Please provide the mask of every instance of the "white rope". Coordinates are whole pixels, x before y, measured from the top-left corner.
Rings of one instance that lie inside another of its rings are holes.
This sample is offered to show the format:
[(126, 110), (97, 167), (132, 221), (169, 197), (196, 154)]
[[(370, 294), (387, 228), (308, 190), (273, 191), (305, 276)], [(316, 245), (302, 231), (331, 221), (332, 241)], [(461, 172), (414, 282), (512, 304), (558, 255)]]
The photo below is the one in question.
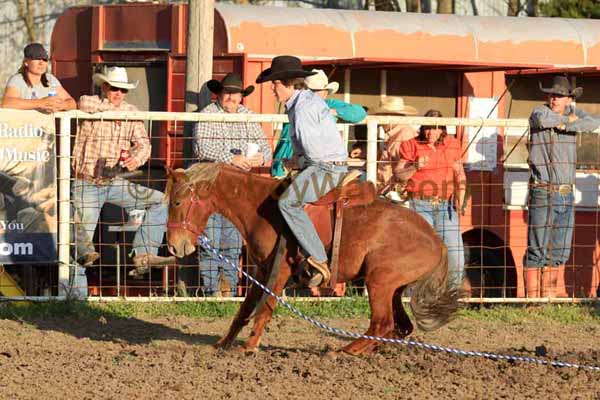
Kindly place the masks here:
[(336, 335), (356, 339), (360, 338), (387, 343), (418, 347), (434, 351), (473, 357), (481, 357), (496, 360), (503, 360), (517, 362), (525, 362), (558, 367), (565, 367), (596, 371), (600, 373), (600, 367), (596, 366), (577, 364), (559, 361), (546, 360), (540, 358), (498, 354), (494, 353), (474, 351), (470, 351), (454, 348), (441, 346), (412, 340), (372, 336), (348, 331), (339, 328), (331, 327), (304, 314), (272, 291), (230, 260), (222, 255), (219, 251), (212, 247), (207, 237), (203, 235), (198, 239), (203, 248), (212, 253), (221, 261), (239, 270), (245, 277), (258, 286), (269, 295), (275, 298), (277, 302), (299, 317), (317, 327)]

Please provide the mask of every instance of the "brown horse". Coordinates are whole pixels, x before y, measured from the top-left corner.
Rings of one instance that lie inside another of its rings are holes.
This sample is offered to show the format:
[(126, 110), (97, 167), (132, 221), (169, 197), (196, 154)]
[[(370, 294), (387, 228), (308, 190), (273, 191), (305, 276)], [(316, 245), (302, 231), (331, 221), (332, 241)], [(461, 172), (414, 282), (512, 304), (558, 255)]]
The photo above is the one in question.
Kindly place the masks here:
[[(387, 201), (377, 200), (370, 205), (350, 208), (345, 211), (339, 259), (338, 283), (363, 277), (367, 286), (371, 311), (371, 322), (366, 334), (383, 337), (404, 337), (412, 332), (413, 326), (402, 305), (401, 296), (404, 289), (412, 283), (414, 288), (410, 304), (417, 326), (423, 330), (433, 330), (445, 324), (456, 310), (461, 292), (447, 287), (447, 249), (430, 225), (416, 213)], [(169, 180), (166, 197), (170, 200), (168, 238), (169, 251), (180, 258), (195, 251), (198, 236), (203, 230), (210, 214), (217, 212), (229, 219), (239, 230), (246, 240), (250, 257), (257, 266), (256, 278), (263, 283), (267, 280), (276, 251), (279, 234), (285, 235), (288, 245), (272, 291), (280, 296), (291, 274), (293, 261), (297, 255), (298, 247), (294, 237), (280, 214), (277, 203), (280, 181), (245, 172), (230, 166), (208, 163), (195, 165), (186, 170), (168, 170)], [(256, 285), (252, 285), (227, 334), (217, 342), (216, 347), (228, 348), (244, 326), (248, 324), (252, 312), (262, 293)], [(269, 298), (256, 313), (251, 334), (243, 349), (253, 352), (258, 348), (263, 331), (270, 320), (276, 303), (275, 298)], [(355, 354), (375, 351), (378, 342), (364, 339), (357, 339), (342, 350), (348, 353)]]

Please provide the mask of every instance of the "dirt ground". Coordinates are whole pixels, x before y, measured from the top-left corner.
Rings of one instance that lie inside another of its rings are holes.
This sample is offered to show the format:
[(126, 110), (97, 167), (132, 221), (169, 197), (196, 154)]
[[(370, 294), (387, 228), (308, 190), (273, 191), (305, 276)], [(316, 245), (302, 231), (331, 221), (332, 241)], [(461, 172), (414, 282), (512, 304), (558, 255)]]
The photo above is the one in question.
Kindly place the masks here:
[[(91, 318), (31, 319), (26, 321), (0, 320), (0, 399), (7, 399), (253, 399), (259, 398), (286, 399), (487, 399), (600, 399), (600, 372), (594, 372), (464, 357), (399, 346), (386, 346), (377, 354), (363, 357), (333, 356), (325, 354), (346, 344), (347, 340), (324, 333), (302, 321), (281, 315), (270, 326), (259, 353), (248, 355), (238, 351), (216, 352), (211, 346), (228, 327), (229, 319), (193, 319), (184, 317), (151, 319), (109, 317)], [(537, 352), (564, 361), (600, 365), (600, 325), (561, 325), (537, 322), (514, 324), (480, 321), (462, 317), (436, 332), (412, 334), (414, 339), (465, 349), (533, 356)], [(331, 325), (355, 331), (363, 331), (368, 321), (327, 320)]]

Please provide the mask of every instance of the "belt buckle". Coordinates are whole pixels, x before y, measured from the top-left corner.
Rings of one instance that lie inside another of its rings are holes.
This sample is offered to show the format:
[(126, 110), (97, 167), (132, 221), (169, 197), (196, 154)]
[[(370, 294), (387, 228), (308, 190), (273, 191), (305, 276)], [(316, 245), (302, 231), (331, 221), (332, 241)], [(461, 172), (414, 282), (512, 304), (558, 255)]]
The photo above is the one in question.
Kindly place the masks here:
[(432, 196), (429, 201), (432, 205), (437, 206), (440, 204), (440, 198), (436, 196)]
[(566, 195), (570, 193), (571, 193), (572, 190), (571, 185), (563, 184), (564, 185), (559, 185), (558, 189), (558, 193), (561, 195)]

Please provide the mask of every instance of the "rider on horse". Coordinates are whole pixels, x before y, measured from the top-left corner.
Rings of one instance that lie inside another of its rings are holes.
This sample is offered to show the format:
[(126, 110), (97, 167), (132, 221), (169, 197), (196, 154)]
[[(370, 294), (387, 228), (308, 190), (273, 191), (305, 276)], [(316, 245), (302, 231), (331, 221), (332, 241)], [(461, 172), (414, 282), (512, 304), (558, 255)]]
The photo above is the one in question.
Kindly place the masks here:
[(255, 82), (260, 83), (271, 81), (271, 89), (279, 102), (284, 103), (290, 126), (290, 135), (294, 149), (294, 156), (287, 165), (301, 170), (278, 201), (279, 208), (290, 229), (307, 257), (306, 264), (317, 272), (310, 281), (309, 286), (325, 286), (331, 277), (328, 265), (328, 256), (313, 224), (304, 210), (304, 205), (317, 200), (336, 186), (347, 172), (347, 149), (343, 139), (338, 130), (333, 116), (324, 100), (307, 87), (304, 78), (317, 73), (303, 70), (300, 59), (293, 56), (279, 56), (272, 59), (271, 67), (261, 72)]

